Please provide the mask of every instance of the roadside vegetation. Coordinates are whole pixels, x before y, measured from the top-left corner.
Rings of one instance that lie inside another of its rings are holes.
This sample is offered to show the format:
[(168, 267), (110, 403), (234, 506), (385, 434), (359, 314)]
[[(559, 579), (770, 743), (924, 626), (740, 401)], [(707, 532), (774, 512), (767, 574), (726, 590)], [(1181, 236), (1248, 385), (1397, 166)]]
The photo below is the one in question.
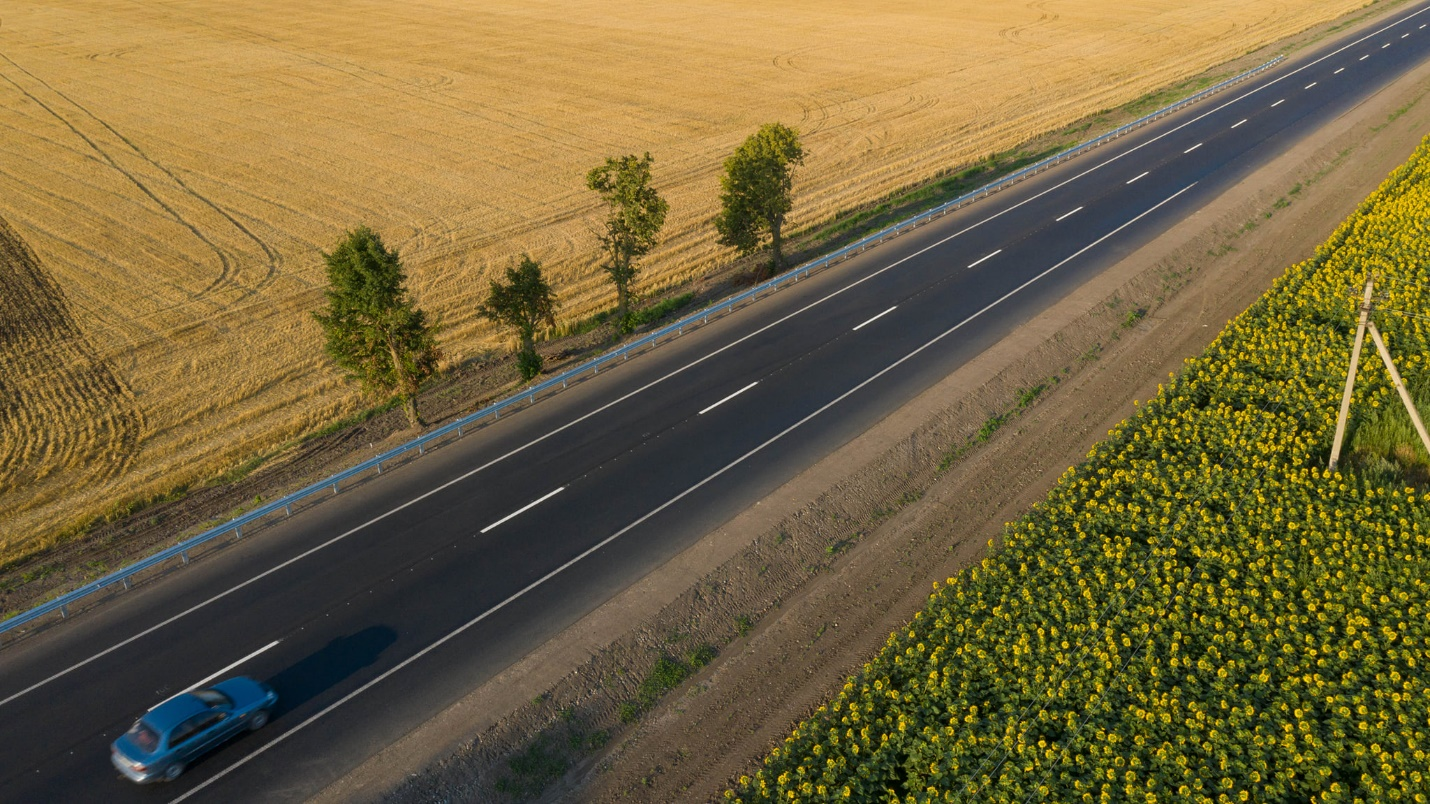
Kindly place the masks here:
[(507, 269), (505, 281), (490, 280), (490, 293), (480, 309), (481, 315), (497, 323), (515, 330), (519, 341), (516, 363), (523, 380), (529, 380), (541, 372), (544, 362), (534, 346), (538, 326), (554, 327), (557, 304), (556, 297), (543, 275), (540, 264), (527, 255), (523, 255), (519, 263)]
[(428, 321), (426, 314), (414, 304), (406, 286), (406, 275), (397, 252), (386, 247), (378, 234), (362, 225), (348, 233), (332, 253), (323, 254), (328, 275), (327, 308), (312, 314), (323, 330), (325, 352), (350, 380), (358, 381), (366, 393), (392, 396), (400, 401), (412, 427), (423, 425), (415, 403), (421, 384), (436, 373), (441, 354), (435, 339), (440, 327)]
[(1399, 400), (1377, 356), (1363, 353), (1352, 406), (1356, 450), (1369, 457), (1335, 472), (1326, 468), (1359, 305), (1358, 287), (1372, 274), (1384, 291), (1374, 315), (1404, 376), (1424, 378), (1430, 366), (1430, 332), (1424, 315), (1430, 294), (1430, 143), (1429, 139), (1309, 260), (1294, 266), (1137, 412), (1063, 477), (1044, 502), (1007, 529), (1002, 544), (979, 565), (947, 581), (864, 669), (766, 758), (763, 768), (725, 793), (731, 801), (1417, 801), (1427, 789), (1430, 692), (1423, 669), (1430, 656), (1430, 495), (1422, 477), (1423, 446), (1395, 421)]

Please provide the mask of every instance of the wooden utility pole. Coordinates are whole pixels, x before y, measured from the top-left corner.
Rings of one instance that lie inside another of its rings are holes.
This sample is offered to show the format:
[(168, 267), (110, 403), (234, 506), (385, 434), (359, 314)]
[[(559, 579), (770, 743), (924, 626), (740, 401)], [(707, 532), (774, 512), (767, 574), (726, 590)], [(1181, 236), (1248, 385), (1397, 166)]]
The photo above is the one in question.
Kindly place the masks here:
[(1390, 353), (1373, 321), (1368, 323), (1369, 331), (1383, 361), (1392, 379), (1394, 385), (1428, 453), (1430, 453), (1430, 437), (1416, 407), (1413, 399), (1394, 364)]
[(1373, 278), (1367, 280), (1350, 362), (1331, 452), (1328, 469), (1334, 471), (1337, 466), (1343, 442), (1357, 370), (1371, 307), (1373, 284)]

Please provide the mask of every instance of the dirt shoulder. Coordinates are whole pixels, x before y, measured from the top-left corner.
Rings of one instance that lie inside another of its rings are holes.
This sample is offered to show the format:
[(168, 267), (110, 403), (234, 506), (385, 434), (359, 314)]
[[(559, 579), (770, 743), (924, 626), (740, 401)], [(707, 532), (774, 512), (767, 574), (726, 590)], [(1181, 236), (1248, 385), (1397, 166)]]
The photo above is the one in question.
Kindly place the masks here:
[[(1043, 498), (1062, 472), (1208, 342), (1293, 262), (1305, 258), (1430, 132), (1430, 68), (1420, 68), (1339, 119), (1312, 142), (1304, 142), (1067, 298), (873, 428), (694, 546), (330, 788), (318, 800), (712, 800), (845, 682), (925, 600), (931, 585), (977, 561), (1007, 523)], [(662, 685), (688, 675), (676, 691), (655, 702)]]

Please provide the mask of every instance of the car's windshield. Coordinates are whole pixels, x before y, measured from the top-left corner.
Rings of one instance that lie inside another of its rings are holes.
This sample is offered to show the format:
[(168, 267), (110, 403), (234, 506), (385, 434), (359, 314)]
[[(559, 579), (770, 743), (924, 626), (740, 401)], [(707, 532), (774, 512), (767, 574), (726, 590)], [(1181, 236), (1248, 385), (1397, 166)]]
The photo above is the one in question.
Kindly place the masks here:
[(146, 753), (152, 753), (158, 745), (158, 736), (157, 732), (141, 720), (135, 722), (127, 734), (131, 742), (142, 751)]
[(201, 700), (210, 708), (219, 708), (219, 707), (231, 709), (233, 707), (233, 703), (231, 699), (223, 693), (213, 689), (203, 689), (193, 691), (193, 695)]

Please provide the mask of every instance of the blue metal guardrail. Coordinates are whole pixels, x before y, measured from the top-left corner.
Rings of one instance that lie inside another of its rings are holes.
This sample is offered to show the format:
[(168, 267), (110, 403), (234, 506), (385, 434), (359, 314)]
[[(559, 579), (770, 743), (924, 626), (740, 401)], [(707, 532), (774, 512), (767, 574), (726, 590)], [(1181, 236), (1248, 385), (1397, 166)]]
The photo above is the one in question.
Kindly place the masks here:
[(1005, 177), (868, 236), (691, 315), (469, 415), (434, 430), (400, 446), (183, 541), (55, 599), (0, 622), (0, 636), (55, 611), (67, 618), (70, 604), (119, 583), (128, 590), (135, 575), (177, 558), (187, 565), (192, 550), (228, 532), (241, 539), (243, 528), (279, 511), (291, 516), (293, 505), (313, 495), (330, 490), (335, 495), (343, 482), (373, 469), (380, 474), (384, 465), (416, 450), (420, 454), (435, 441), (464, 431), (489, 418), (494, 420), (514, 405), (534, 402), (537, 397), (587, 373), (596, 374), (600, 369), (641, 349), (655, 346), (660, 339), (683, 334), (683, 329), (708, 322), (709, 317), (731, 311), (739, 305), (806, 277), (813, 271), (833, 265), (882, 242), (1086, 152), (1269, 69), (1284, 60), (1284, 55), (1276, 58), (1082, 144), (1021, 169)]

